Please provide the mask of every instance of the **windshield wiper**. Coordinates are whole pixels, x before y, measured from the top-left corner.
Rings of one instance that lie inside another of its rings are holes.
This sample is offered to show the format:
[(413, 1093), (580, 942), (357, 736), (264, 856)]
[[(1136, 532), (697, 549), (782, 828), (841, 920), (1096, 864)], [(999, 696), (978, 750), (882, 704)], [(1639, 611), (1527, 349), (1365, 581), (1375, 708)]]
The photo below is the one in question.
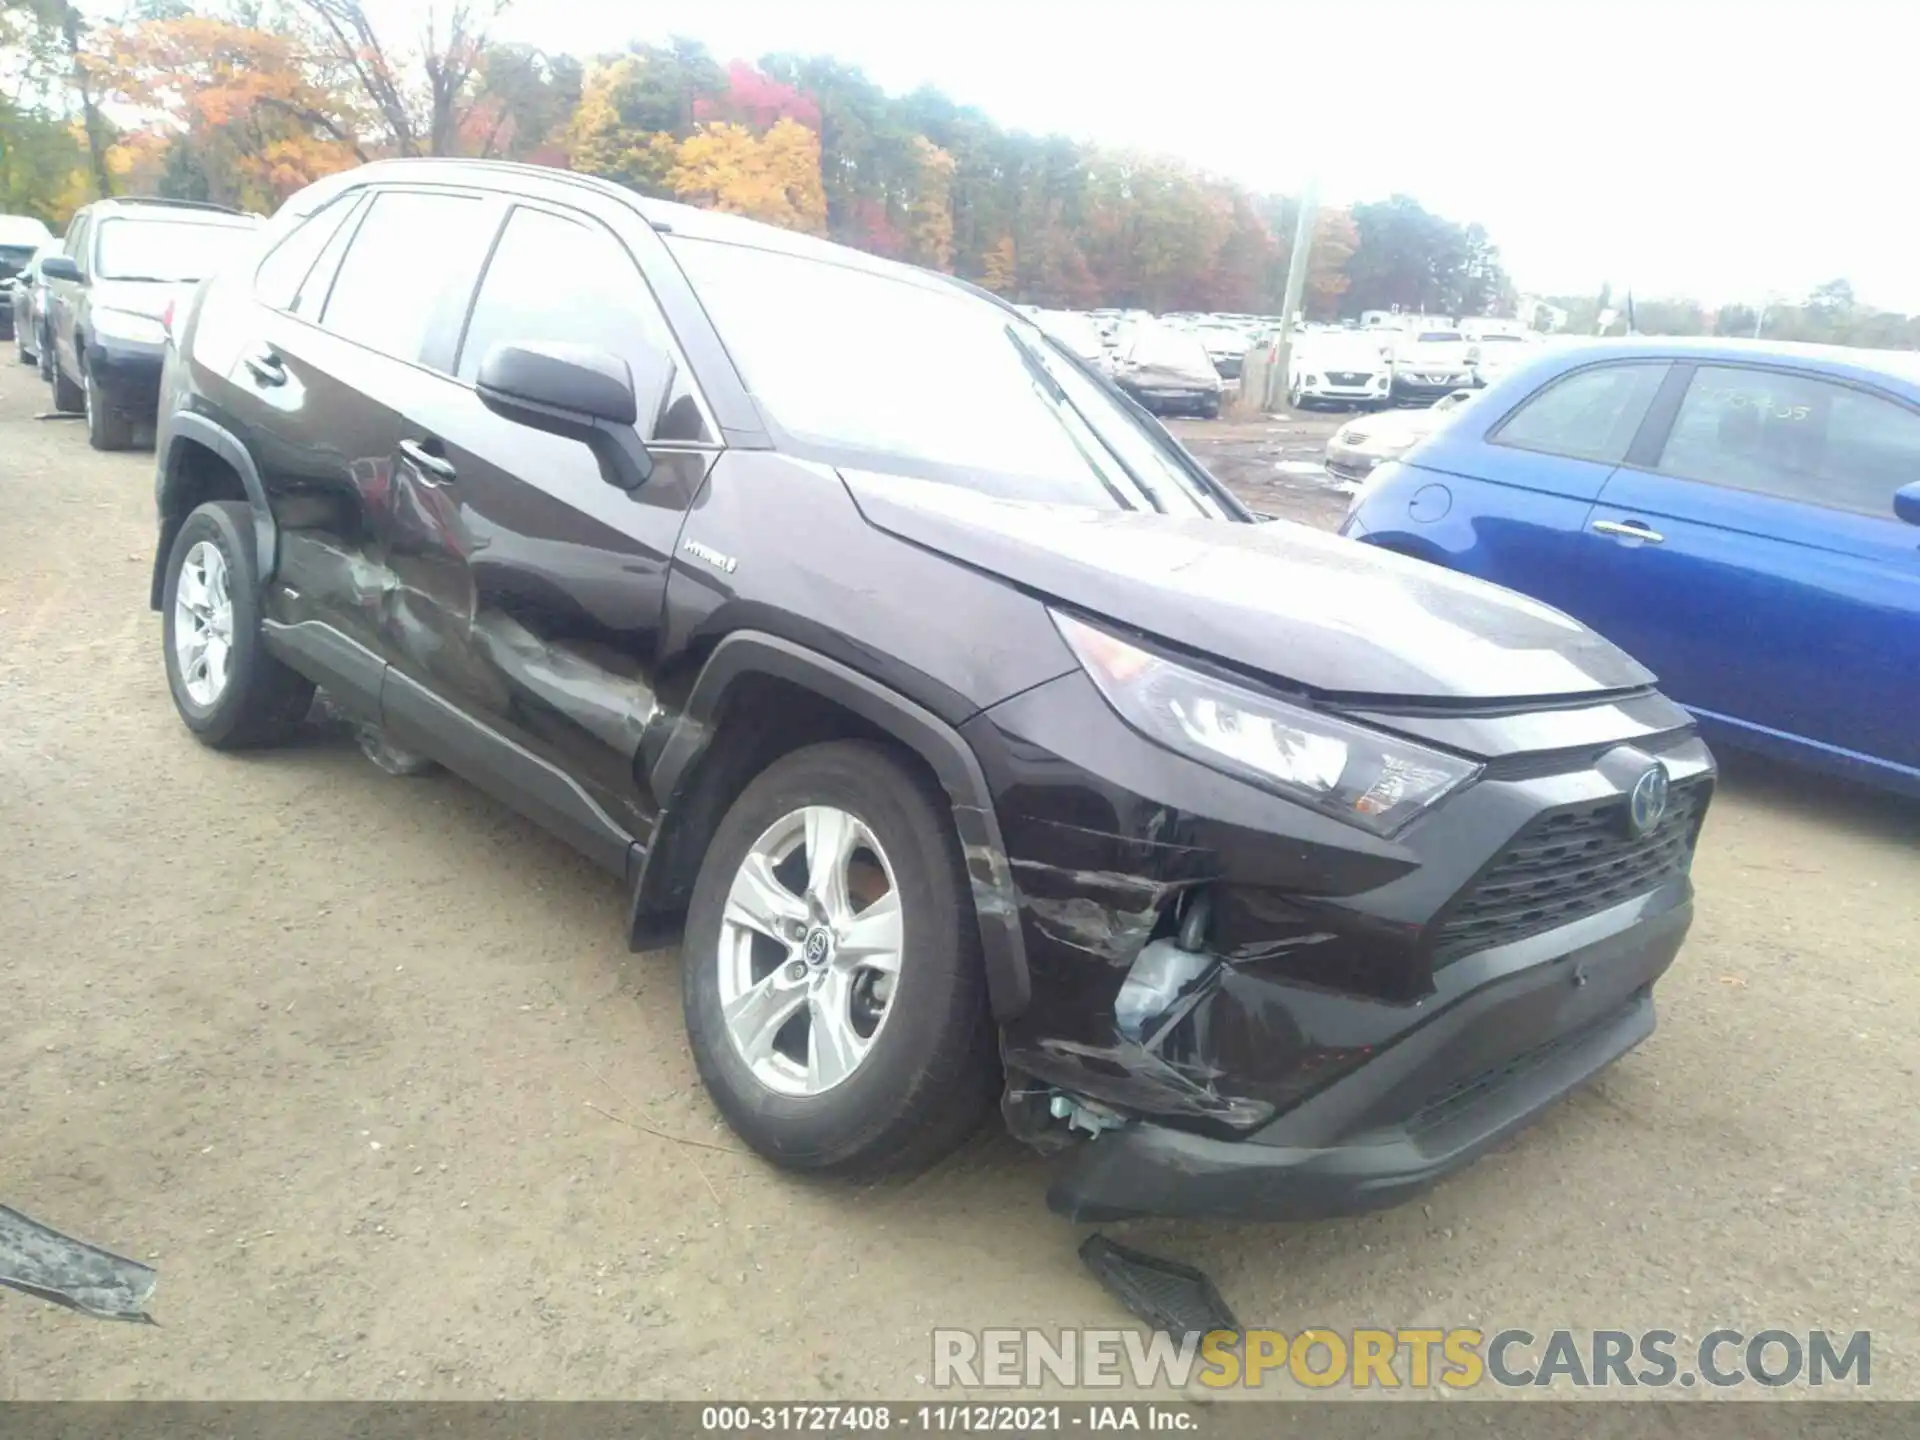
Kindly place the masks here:
[[(1099, 432), (1073, 402), (1043, 357), (1010, 323), (1004, 327), (1004, 332), (1019, 354), (1025, 366), (1057, 409), (1071, 415), (1088, 434), (1099, 440)], [(1169, 513), (1159, 495), (1125, 460), (1102, 442), (1101, 448), (1157, 514)], [(1089, 455), (1088, 460), (1105, 489), (1125, 508), (1135, 508), (1108, 478), (1102, 466)], [(1076, 436), (1074, 444), (1085, 452)]]

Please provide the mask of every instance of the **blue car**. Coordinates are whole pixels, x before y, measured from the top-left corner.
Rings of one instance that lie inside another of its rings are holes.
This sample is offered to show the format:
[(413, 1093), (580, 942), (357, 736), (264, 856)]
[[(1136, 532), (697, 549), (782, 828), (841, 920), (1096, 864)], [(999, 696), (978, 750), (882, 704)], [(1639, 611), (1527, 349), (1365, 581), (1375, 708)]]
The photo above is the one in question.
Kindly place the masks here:
[(1709, 738), (1920, 797), (1920, 355), (1730, 340), (1636, 339), (1555, 347), (1492, 386), (1403, 459), (1380, 466), (1349, 510), (1344, 535), (1512, 587), (1588, 623), (1657, 672), (1663, 691), (1695, 713)]

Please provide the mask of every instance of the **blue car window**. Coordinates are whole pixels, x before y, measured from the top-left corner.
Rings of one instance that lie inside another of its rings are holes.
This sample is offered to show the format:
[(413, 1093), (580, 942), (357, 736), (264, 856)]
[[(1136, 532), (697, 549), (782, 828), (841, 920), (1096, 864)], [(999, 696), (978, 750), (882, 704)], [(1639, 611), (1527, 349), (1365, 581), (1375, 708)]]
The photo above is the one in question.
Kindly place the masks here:
[(1664, 361), (1638, 361), (1597, 365), (1569, 373), (1530, 398), (1489, 437), (1493, 443), (1549, 454), (1615, 465), (1624, 458), (1670, 365)]
[(1877, 517), (1890, 516), (1894, 491), (1920, 475), (1920, 413), (1854, 387), (1801, 374), (1757, 369), (1703, 366), (1694, 374), (1657, 467), (1669, 475)]

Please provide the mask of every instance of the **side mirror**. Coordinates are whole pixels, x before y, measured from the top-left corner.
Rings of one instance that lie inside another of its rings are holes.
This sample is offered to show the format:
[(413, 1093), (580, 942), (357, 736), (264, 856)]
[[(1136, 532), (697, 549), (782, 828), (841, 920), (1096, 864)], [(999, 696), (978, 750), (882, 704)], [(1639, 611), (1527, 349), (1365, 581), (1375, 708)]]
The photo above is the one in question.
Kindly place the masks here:
[(1914, 525), (1920, 525), (1920, 480), (1902, 487), (1894, 493), (1894, 513), (1899, 520)]
[(558, 344), (499, 344), (485, 354), (476, 379), (476, 390), (483, 404), (502, 417), (534, 429), (580, 441), (593, 451), (608, 482), (630, 492), (650, 478), (653, 463), (635, 428), (640, 413), (654, 414), (671, 381), (671, 361), (667, 361), (666, 383), (653, 386), (654, 409), (643, 413), (629, 364), (617, 356), (587, 347)]
[(45, 279), (78, 282), (83, 278), (77, 264), (71, 257), (64, 255), (47, 255), (40, 262), (40, 274)]

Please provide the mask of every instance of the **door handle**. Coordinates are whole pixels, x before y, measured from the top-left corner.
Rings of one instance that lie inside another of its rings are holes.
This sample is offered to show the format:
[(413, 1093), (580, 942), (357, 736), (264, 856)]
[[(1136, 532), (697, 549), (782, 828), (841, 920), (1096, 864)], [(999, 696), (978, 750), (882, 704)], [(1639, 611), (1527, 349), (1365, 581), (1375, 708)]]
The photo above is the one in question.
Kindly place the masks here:
[(402, 440), (399, 445), (400, 451), (421, 474), (423, 480), (430, 485), (442, 484), (454, 480), (458, 472), (451, 461), (427, 448), (427, 443), (438, 443), (409, 440)]
[(243, 364), (261, 385), (278, 386), (285, 384), (288, 377), (283, 361), (269, 349), (244, 355)]
[(1603, 520), (1592, 523), (1591, 529), (1596, 533), (1653, 544), (1663, 543), (1665, 537), (1640, 522), (1621, 522)]

